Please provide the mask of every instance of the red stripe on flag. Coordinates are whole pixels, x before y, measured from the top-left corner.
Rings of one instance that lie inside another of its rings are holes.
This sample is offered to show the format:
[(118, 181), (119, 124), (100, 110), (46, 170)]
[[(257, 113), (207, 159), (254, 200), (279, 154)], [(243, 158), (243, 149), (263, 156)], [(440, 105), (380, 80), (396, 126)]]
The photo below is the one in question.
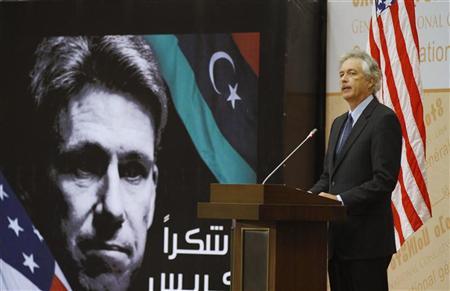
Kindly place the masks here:
[[(369, 42), (371, 55), (377, 63), (380, 68), (381, 68), (380, 50), (379, 49), (375, 41), (375, 39), (373, 33), (373, 23), (374, 22), (370, 21), (369, 36)], [(386, 103), (384, 99), (384, 94), (381, 94), (383, 103), (384, 104)]]
[(399, 177), (398, 181), (400, 185), (402, 197), (402, 204), (409, 222), (415, 232), (423, 223), (421, 219), (417, 213), (411, 201), (404, 184), (403, 175), (402, 169), (400, 169)]
[(417, 56), (419, 60), (420, 54), (419, 49), (420, 49), (419, 45), (418, 34), (416, 25), (415, 8), (415, 4), (413, 0), (405, 0), (405, 5), (409, 20), (415, 45), (417, 50)]
[(396, 230), (399, 238), (400, 244), (401, 245), (403, 244), (405, 240), (401, 226), (400, 218), (397, 210), (394, 204), (395, 203), (391, 203), (391, 207), (393, 216), (394, 224)]
[(420, 93), (416, 82), (411, 64), (409, 61), (408, 53), (406, 49), (405, 41), (402, 33), (398, 13), (398, 6), (397, 2), (391, 6), (392, 18), (394, 29), (395, 36), (397, 47), (397, 51), (402, 69), (402, 71), (409, 95), (413, 114), (425, 149), (425, 143), (426, 139), (425, 126), (423, 120), (423, 108), (422, 103), (420, 97)]
[(53, 276), (53, 277), (49, 291), (67, 291), (66, 287), (63, 284), (59, 279), (57, 276)]
[(370, 24), (369, 35), (369, 39), (370, 49), (371, 55), (378, 64), (379, 67), (381, 67), (380, 54), (379, 48), (376, 45), (373, 33), (373, 24), (371, 20)]
[(260, 33), (232, 33), (232, 37), (234, 41), (238, 47), (243, 57), (250, 66), (254, 72), (258, 77), (259, 73), (259, 61), (260, 39)]
[(406, 129), (406, 125), (404, 116), (399, 101), (397, 89), (394, 80), (392, 70), (390, 65), (391, 61), (389, 56), (385, 38), (383, 24), (380, 18), (377, 19), (380, 34), (380, 38), (382, 50), (385, 60), (385, 70), (386, 80), (388, 87), (393, 106), (401, 125), (403, 135), (405, 142), (406, 154), (408, 163), (412, 172), (417, 185), (425, 202), (430, 213), (431, 213), (431, 207), (425, 182), (410, 143), (408, 135)]

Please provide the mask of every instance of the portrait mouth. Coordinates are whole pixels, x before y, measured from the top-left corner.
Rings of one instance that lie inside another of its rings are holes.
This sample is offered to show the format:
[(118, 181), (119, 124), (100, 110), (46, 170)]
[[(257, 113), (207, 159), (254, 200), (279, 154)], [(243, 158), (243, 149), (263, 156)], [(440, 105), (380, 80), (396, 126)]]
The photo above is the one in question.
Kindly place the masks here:
[(86, 260), (90, 261), (93, 260), (98, 261), (102, 261), (104, 265), (109, 266), (108, 268), (115, 269), (121, 269), (125, 267), (128, 263), (132, 255), (132, 248), (129, 244), (125, 243), (118, 242), (112, 241), (105, 241), (93, 239), (87, 239), (79, 242), (78, 246), (82, 253), (86, 256)]

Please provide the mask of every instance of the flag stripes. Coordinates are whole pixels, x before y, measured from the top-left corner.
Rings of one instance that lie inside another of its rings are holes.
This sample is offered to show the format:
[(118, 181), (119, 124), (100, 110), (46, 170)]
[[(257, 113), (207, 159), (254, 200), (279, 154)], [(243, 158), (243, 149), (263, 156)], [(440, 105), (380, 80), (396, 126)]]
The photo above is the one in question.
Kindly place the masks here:
[(405, 186), (404, 177), (402, 170), (401, 168), (400, 170), (399, 177), (399, 184), (401, 188), (402, 203), (404, 207), (404, 208), (408, 214), (408, 217), (407, 217), (412, 228), (415, 232), (422, 224), (422, 222), (420, 218), (415, 209), (416, 209), (407, 193), (407, 190)]
[(58, 263), (56, 263), (55, 268), (55, 273), (52, 280), (50, 290), (53, 291), (63, 291), (68, 290), (68, 291), (72, 290), (60, 267), (59, 267)]
[[(399, 17), (398, 5), (394, 5), (392, 8), (392, 18), (397, 46), (397, 53), (398, 53), (401, 66), (401, 71), (403, 74), (407, 90), (410, 96), (411, 107), (414, 108), (413, 113), (415, 122), (420, 134), (423, 146), (425, 151), (425, 128), (423, 120), (423, 108), (421, 102), (419, 88), (419, 84), (415, 81), (420, 72), (413, 72), (411, 64), (409, 60), (419, 57), (414, 51), (408, 51), (402, 32), (408, 30), (406, 27), (401, 27)], [(410, 127), (414, 129), (417, 127)], [(419, 60), (413, 60), (417, 62)]]
[[(386, 72), (387, 86), (393, 106), (400, 120), (405, 141), (407, 157), (407, 161), (414, 177), (417, 185), (420, 189), (420, 193), (427, 193), (424, 178), (423, 180), (424, 173), (420, 170), (424, 168), (424, 164), (419, 166), (416, 157), (425, 152), (425, 147), (420, 144), (420, 139), (417, 135), (417, 128), (414, 123), (415, 119), (411, 117), (413, 113), (418, 111), (422, 112), (422, 107), (420, 95), (415, 96), (407, 93), (405, 89), (406, 87), (404, 80), (415, 76), (407, 76), (398, 63), (398, 59), (400, 62), (406, 62), (405, 56), (400, 53), (396, 55), (395, 46), (391, 45), (388, 46), (385, 34), (381, 33), (380, 37), (383, 53), (387, 61), (385, 66), (387, 71)], [(379, 16), (378, 21), (380, 32), (384, 32), (383, 22)], [(391, 24), (389, 14), (386, 13), (384, 23)], [(428, 209), (430, 209), (428, 193), (424, 199)], [(414, 151), (411, 140), (417, 143)], [(391, 55), (395, 62), (390, 60)], [(394, 77), (393, 70), (397, 72)], [(410, 108), (415, 103), (416, 107)], [(401, 98), (398, 96), (405, 96), (407, 97)], [(416, 101), (410, 101), (414, 98)]]
[(405, 240), (401, 226), (401, 220), (399, 214), (395, 205), (399, 205), (393, 202), (392, 204), (391, 202), (391, 207), (393, 215), (394, 226), (395, 230), (395, 238), (396, 242), (400, 241), (402, 242)]
[[(257, 144), (257, 138), (256, 134), (257, 122), (256, 106), (257, 102), (257, 77), (242, 55), (230, 34), (185, 34), (176, 36), (178, 41), (177, 45), (193, 73), (195, 84), (213, 115), (214, 121), (225, 138), (246, 162), (256, 171), (257, 162), (256, 148)], [(234, 87), (239, 99), (231, 103), (227, 101), (233, 91)], [(213, 61), (213, 56), (220, 56)]]
[(403, 148), (401, 160), (401, 167), (398, 183), (392, 195), (392, 208), (395, 225), (397, 248), (431, 216), (431, 205), (425, 179), (425, 163), (426, 135), (423, 117), (423, 107), (421, 99), (421, 85), (419, 67), (419, 54), (418, 37), (415, 22), (414, 0), (406, 0), (404, 1), (375, 1), (375, 7), (369, 29), (369, 50), (374, 59), (378, 62), (382, 72), (382, 85), (379, 94), (380, 101), (394, 110), (400, 122), (403, 136)]
[(256, 181), (256, 173), (251, 167), (233, 147), (224, 136), (217, 125), (212, 112), (202, 95), (198, 87), (195, 79), (195, 75), (186, 58), (180, 49), (177, 38), (172, 35), (148, 35), (143, 37), (149, 42), (158, 58), (159, 64), (164, 78), (168, 84), (175, 107), (187, 130), (198, 152), (202, 159), (220, 183), (251, 183)]

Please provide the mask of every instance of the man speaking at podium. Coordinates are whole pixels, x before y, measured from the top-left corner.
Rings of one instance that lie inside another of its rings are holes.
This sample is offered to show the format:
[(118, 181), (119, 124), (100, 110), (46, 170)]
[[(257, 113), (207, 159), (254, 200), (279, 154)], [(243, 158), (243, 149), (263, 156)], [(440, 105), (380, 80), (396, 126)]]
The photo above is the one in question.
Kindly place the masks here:
[(380, 88), (380, 71), (376, 62), (366, 52), (354, 50), (341, 57), (339, 77), (342, 94), (349, 106), (349, 112), (337, 117), (332, 124), (323, 172), (318, 182), (310, 189), (311, 193), (339, 201), (347, 207), (348, 218), (343, 222), (331, 222), (329, 228), (329, 260), (328, 271), (332, 291), (373, 291), (388, 290), (387, 268), (395, 249), (394, 229), (391, 208), (391, 194), (396, 184), (400, 166), (402, 142), (401, 128), (395, 113), (376, 99), (375, 94)]

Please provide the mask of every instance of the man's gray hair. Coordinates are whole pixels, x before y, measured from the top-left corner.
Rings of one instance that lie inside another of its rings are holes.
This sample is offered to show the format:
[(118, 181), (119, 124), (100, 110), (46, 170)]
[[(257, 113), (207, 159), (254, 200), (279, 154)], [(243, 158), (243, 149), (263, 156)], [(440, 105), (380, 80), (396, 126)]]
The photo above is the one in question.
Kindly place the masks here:
[(376, 61), (367, 53), (357, 48), (356, 48), (351, 51), (343, 55), (340, 59), (340, 67), (347, 60), (352, 58), (355, 59), (360, 59), (362, 62), (362, 67), (364, 75), (368, 78), (372, 78), (374, 81), (374, 86), (372, 89), (372, 93), (374, 94), (379, 91), (381, 85), (380, 82), (381, 76), (381, 72), (379, 67)]
[(43, 128), (50, 129), (54, 127), (55, 117), (58, 113), (68, 102), (71, 96), (77, 93), (87, 84), (102, 85), (110, 89), (131, 94), (138, 101), (151, 112), (155, 129), (155, 145), (158, 146), (167, 120), (167, 100), (166, 87), (161, 75), (157, 62), (151, 47), (145, 41), (142, 37), (129, 35), (112, 35), (108, 36), (66, 36), (45, 38), (39, 45), (35, 53), (36, 59), (31, 75), (31, 94), (34, 101), (34, 109)]

